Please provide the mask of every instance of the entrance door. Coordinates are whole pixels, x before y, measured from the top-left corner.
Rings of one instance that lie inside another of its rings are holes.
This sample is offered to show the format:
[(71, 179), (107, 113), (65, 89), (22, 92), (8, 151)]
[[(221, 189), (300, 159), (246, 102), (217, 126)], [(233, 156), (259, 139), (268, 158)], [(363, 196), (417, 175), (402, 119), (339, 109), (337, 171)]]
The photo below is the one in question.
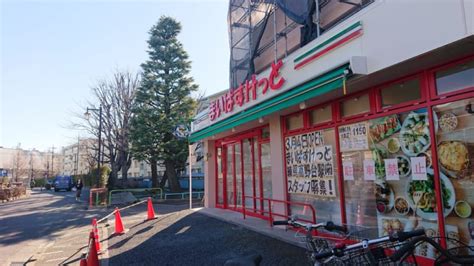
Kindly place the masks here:
[(216, 193), (217, 201), (217, 207), (232, 209), (237, 210), (241, 210), (245, 201), (246, 212), (263, 215), (264, 204), (262, 198), (271, 198), (271, 175), (267, 175), (270, 169), (269, 164), (269, 150), (270, 146), (268, 140), (262, 142), (260, 137), (261, 129), (256, 131), (222, 143), (216, 147), (217, 157), (217, 189)]

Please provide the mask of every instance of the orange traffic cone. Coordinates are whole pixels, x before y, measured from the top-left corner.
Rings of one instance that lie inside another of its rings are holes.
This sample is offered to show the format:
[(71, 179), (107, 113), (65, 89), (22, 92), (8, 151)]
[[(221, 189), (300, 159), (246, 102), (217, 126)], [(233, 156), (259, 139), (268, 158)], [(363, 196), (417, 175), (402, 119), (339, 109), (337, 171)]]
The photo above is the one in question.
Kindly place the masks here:
[(90, 234), (90, 238), (89, 242), (92, 239), (90, 248), (89, 253), (87, 259), (87, 266), (99, 266), (98, 254), (97, 251), (94, 238), (94, 234), (92, 231)]
[(150, 220), (156, 219), (157, 217), (156, 218), (155, 213), (154, 211), (152, 202), (151, 197), (148, 197), (148, 205), (147, 218), (148, 222)]
[(100, 242), (98, 230), (97, 219), (95, 218), (93, 218), (92, 223), (94, 236), (94, 240), (96, 247), (98, 253), (100, 253), (100, 248), (101, 250), (100, 243)]
[(116, 206), (115, 211), (115, 234), (123, 234), (125, 233), (125, 229), (123, 225), (119, 209)]

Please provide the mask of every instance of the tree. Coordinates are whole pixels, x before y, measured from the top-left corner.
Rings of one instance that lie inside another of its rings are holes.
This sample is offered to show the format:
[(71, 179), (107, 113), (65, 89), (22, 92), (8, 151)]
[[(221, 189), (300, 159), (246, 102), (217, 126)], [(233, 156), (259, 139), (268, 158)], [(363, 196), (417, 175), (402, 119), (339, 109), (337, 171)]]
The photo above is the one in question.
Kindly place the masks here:
[(152, 172), (152, 183), (154, 187), (158, 186), (157, 167), (159, 163), (165, 165), (165, 174), (161, 181), (161, 187), (168, 179), (171, 191), (181, 191), (177, 176), (177, 171), (185, 167), (188, 152), (187, 141), (174, 138), (173, 131), (177, 125), (190, 123), (195, 104), (190, 94), (198, 89), (189, 75), (191, 66), (188, 56), (182, 45), (177, 38), (181, 30), (181, 24), (171, 17), (162, 16), (156, 25), (151, 28), (148, 43), (148, 51), (149, 59), (141, 65), (143, 69), (141, 83), (134, 103), (131, 135), (132, 143), (132, 152), (137, 159), (149, 161)]
[[(130, 123), (132, 116), (131, 108), (135, 97), (136, 91), (140, 83), (139, 75), (124, 71), (116, 71), (110, 80), (105, 79), (99, 81), (92, 89), (93, 96), (102, 108), (102, 128), (101, 132), (102, 140), (101, 152), (98, 152), (98, 143), (95, 141), (91, 143), (93, 151), (102, 156), (101, 160), (110, 166), (110, 172), (107, 184), (110, 189), (114, 187), (119, 172), (122, 172), (122, 178), (126, 179), (128, 171), (130, 167), (132, 159), (130, 151)], [(82, 115), (79, 116), (81, 121), (72, 125), (76, 128), (85, 130), (98, 138), (99, 134), (99, 122), (100, 117), (98, 112), (90, 112), (91, 117), (87, 118)], [(88, 106), (94, 105), (88, 102)], [(96, 156), (94, 162), (98, 159)]]
[(11, 166), (12, 172), (12, 176), (16, 182), (22, 181), (20, 180), (28, 176), (28, 163), (27, 152), (18, 147), (17, 148), (13, 157), (12, 158), (12, 164), (11, 162), (12, 168)]

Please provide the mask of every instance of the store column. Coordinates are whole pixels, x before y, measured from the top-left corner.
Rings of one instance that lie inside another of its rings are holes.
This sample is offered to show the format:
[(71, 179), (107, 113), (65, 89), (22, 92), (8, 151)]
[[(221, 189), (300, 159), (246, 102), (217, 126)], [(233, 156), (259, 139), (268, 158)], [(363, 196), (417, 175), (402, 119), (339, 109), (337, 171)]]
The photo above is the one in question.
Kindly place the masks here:
[(206, 208), (215, 208), (216, 202), (216, 170), (215, 172), (216, 166), (216, 159), (215, 161), (216, 156), (215, 151), (215, 140), (205, 140), (204, 143), (205, 165), (204, 169), (205, 181), (205, 187), (204, 204)]
[[(272, 169), (272, 198), (280, 200), (287, 200), (286, 195), (286, 183), (283, 164), (284, 163), (283, 152), (282, 134), (280, 117), (277, 115), (272, 115), (269, 120), (271, 150), (270, 153)], [(286, 214), (286, 209), (284, 204), (274, 204), (272, 210), (277, 213)]]

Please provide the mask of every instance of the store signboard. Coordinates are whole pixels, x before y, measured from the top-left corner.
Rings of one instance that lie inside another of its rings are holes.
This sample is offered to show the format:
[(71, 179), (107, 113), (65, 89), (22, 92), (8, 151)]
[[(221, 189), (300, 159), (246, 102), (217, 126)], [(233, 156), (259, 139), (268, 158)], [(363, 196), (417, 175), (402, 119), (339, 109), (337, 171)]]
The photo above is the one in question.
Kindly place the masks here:
[(5, 169), (1, 169), (0, 167), (0, 177), (4, 177), (8, 176), (8, 171)]
[(328, 198), (336, 197), (335, 184), (335, 177), (333, 159), (333, 147), (330, 145), (323, 145), (322, 135), (321, 132), (313, 132), (285, 138), (287, 179), (288, 181), (288, 193), (296, 193)]
[(341, 152), (367, 150), (368, 148), (368, 126), (367, 122), (358, 123), (339, 127), (339, 136)]
[(278, 62), (272, 64), (270, 73), (266, 76), (257, 78), (256, 74), (236, 88), (232, 88), (222, 96), (211, 102), (209, 108), (209, 118), (211, 122), (221, 117), (225, 113), (234, 113), (234, 108), (244, 108), (253, 104), (252, 103), (257, 101), (257, 97), (266, 95), (267, 94), (272, 94), (272, 91), (277, 91), (281, 89), (286, 80), (280, 74), (280, 70), (283, 65), (283, 61), (279, 60)]

